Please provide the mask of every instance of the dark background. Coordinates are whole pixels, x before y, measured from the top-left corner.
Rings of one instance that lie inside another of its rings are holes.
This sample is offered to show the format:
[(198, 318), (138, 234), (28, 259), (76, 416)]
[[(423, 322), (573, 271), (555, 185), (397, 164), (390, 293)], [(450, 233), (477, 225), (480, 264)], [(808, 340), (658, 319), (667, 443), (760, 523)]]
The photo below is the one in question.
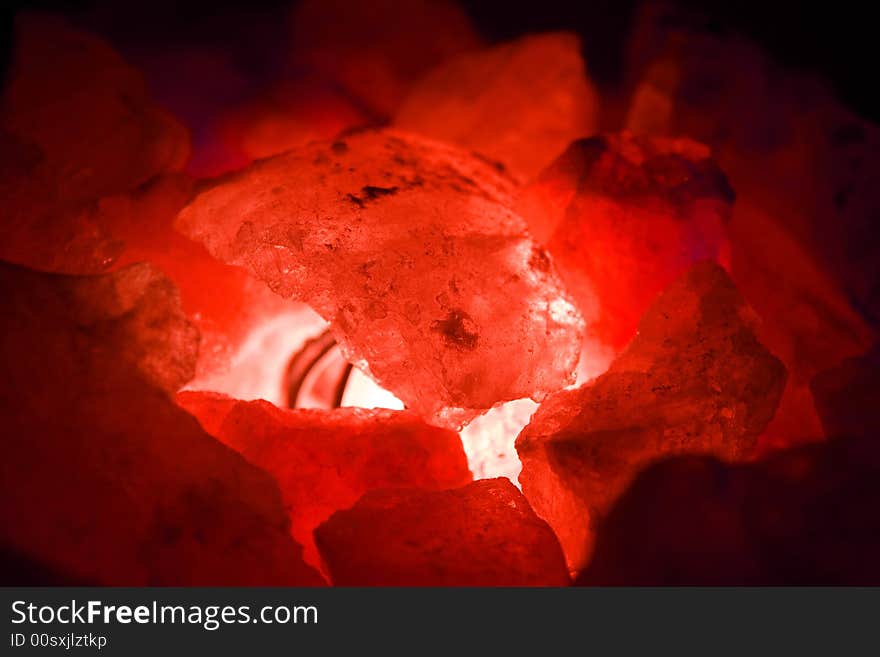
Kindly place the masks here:
[[(847, 105), (875, 122), (880, 122), (880, 94), (871, 93), (877, 76), (876, 28), (868, 3), (846, 0), (829, 3), (753, 0), (743, 2), (679, 0), (675, 3), (705, 13), (717, 29), (745, 33), (786, 64), (821, 75), (833, 84)], [(270, 66), (272, 45), (281, 46), (284, 34), (283, 10), (290, 5), (290, 0), (177, 0), (41, 0), (26, 3), (14, 0), (3, 5), (3, 69), (8, 59), (12, 15), (22, 7), (56, 10), (69, 15), (76, 23), (100, 33), (126, 55), (134, 49), (221, 40), (260, 75)], [(481, 32), (490, 39), (506, 38), (530, 31), (565, 28), (581, 33), (591, 74), (600, 82), (613, 83), (620, 74), (622, 46), (636, 0), (535, 0), (526, 3), (507, 0), (462, 0)]]

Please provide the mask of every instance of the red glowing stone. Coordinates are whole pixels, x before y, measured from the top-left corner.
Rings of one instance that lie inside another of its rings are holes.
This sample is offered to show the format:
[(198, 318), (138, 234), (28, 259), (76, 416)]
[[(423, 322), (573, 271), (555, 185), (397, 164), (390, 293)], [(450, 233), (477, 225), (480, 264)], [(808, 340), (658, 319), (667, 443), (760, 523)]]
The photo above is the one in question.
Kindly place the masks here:
[[(767, 344), (786, 364), (792, 374), (793, 398), (801, 398), (813, 374), (866, 351), (877, 338), (875, 327), (880, 316), (880, 264), (876, 218), (880, 203), (876, 175), (880, 161), (880, 129), (845, 109), (824, 82), (779, 65), (753, 43), (738, 37), (721, 35), (699, 18), (668, 3), (649, 3), (639, 13), (629, 49), (629, 73), (634, 89), (627, 127), (637, 133), (651, 135), (689, 135), (709, 145), (737, 193), (737, 200), (729, 227), (732, 278), (765, 323)], [(816, 414), (800, 404), (788, 417)], [(811, 431), (789, 422), (784, 429), (790, 432)]]
[(333, 142), (318, 142), (260, 162), (202, 192), (178, 217), (177, 228), (202, 243), (221, 261), (245, 266), (279, 295), (307, 302), (328, 321), (346, 356), (416, 412), (446, 426), (458, 426), (499, 402), (530, 396), (537, 399), (569, 383), (577, 359), (582, 323), (545, 252), (528, 237), (523, 221), (513, 210), (512, 183), (484, 161), (456, 148), (395, 131), (371, 131)]
[(519, 204), (538, 233), (548, 236), (547, 247), (588, 323), (588, 332), (604, 343), (619, 349), (632, 338), (639, 319), (654, 297), (692, 264), (703, 259), (725, 260), (727, 247), (724, 226), (730, 215), (733, 193), (705, 147), (687, 139), (645, 139), (622, 133), (576, 141), (523, 195)]
[(291, 539), (280, 492), (272, 478), (204, 432), (193, 418), (174, 404), (169, 395), (193, 374), (199, 335), (181, 313), (176, 290), (167, 278), (148, 265), (137, 265), (103, 276), (79, 277), (45, 274), (5, 264), (0, 265), (0, 359), (2, 363), (0, 420), (4, 428), (4, 452), (0, 464), (0, 543), (2, 551), (75, 581), (104, 585), (320, 585), (322, 577), (303, 562), (301, 547)]
[(569, 584), (569, 577), (558, 541), (547, 524), (536, 516), (523, 496), (507, 478), (476, 481), (462, 488), (437, 492), (385, 490), (368, 493), (350, 509), (337, 512), (316, 530), (315, 539), (335, 585), (349, 586), (560, 586)]
[(257, 466), (272, 474), (278, 483), (290, 518), (293, 537), (304, 546), (306, 560), (317, 565), (319, 561), (312, 537), (313, 530), (334, 512), (351, 506), (366, 492), (380, 487), (439, 489), (458, 487), (472, 480), (460, 439), (454, 432), (425, 424), (412, 413), (378, 409), (341, 408), (330, 411), (280, 408), (263, 401), (243, 402), (208, 393), (183, 392), (178, 395), (178, 403), (196, 416), (206, 430)]
[(860, 355), (870, 348), (873, 331), (853, 308), (839, 286), (800, 243), (763, 209), (746, 199), (738, 200), (730, 226), (732, 277), (746, 299), (762, 319), (757, 331), (760, 341), (786, 365), (789, 376), (779, 409), (761, 439), (762, 448), (775, 449), (820, 439), (825, 435), (810, 389), (810, 382), (819, 373), (835, 366), (844, 359)]
[(570, 142), (595, 133), (598, 111), (598, 98), (585, 70), (579, 37), (570, 33), (549, 33), (522, 37), (514, 41), (452, 58), (426, 74), (412, 89), (396, 115), (394, 122), (400, 128), (466, 147), (504, 165), (514, 176), (529, 181), (566, 149)]
[(516, 447), (524, 466), (519, 479), (528, 500), (557, 533), (573, 569), (582, 568), (588, 558), (592, 529), (641, 468), (664, 454), (709, 453), (731, 461), (749, 456), (760, 433), (774, 415), (785, 381), (785, 367), (757, 341), (754, 330), (755, 318), (722, 268), (711, 262), (698, 263), (659, 296), (642, 318), (637, 335), (603, 375), (580, 388), (562, 391), (547, 398), (518, 437)]
[(644, 471), (612, 509), (599, 528), (593, 561), (576, 582), (585, 585), (877, 585), (880, 581), (880, 513), (880, 455), (876, 434), (866, 438), (841, 438), (776, 453), (763, 462), (741, 465), (726, 464), (709, 457), (686, 456), (665, 460)]

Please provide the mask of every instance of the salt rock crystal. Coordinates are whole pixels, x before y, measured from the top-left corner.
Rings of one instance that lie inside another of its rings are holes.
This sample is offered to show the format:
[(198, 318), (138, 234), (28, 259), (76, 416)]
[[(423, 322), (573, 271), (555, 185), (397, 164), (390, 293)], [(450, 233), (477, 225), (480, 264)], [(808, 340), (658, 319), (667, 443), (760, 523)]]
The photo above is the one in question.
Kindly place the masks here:
[(703, 451), (731, 461), (747, 457), (776, 409), (786, 378), (785, 367), (757, 341), (754, 331), (755, 318), (721, 266), (705, 261), (694, 266), (660, 295), (643, 317), (636, 337), (611, 365), (607, 372), (588, 385), (548, 396), (517, 439), (516, 447), (523, 464), (520, 484), (538, 514), (554, 527), (574, 571), (583, 566), (589, 553), (593, 527), (641, 468), (663, 455)]
[(458, 426), (499, 402), (530, 396), (537, 399), (569, 383), (577, 360), (582, 319), (569, 302), (547, 254), (527, 236), (522, 219), (510, 210), (512, 184), (487, 164), (452, 147), (394, 131), (376, 131), (353, 135), (343, 141), (318, 143), (257, 163), (200, 194), (178, 217), (179, 230), (200, 241), (220, 260), (245, 266), (278, 294), (307, 302), (329, 322), (346, 356), (417, 413), (447, 426)]
[(351, 508), (334, 514), (315, 531), (315, 540), (335, 585), (348, 586), (563, 586), (570, 582), (559, 543), (548, 525), (534, 514), (527, 501), (507, 478), (479, 480), (461, 488), (436, 492), (385, 489), (368, 493)]
[(880, 129), (843, 108), (825, 84), (776, 64), (752, 42), (716, 33), (703, 19), (670, 5), (651, 3), (642, 8), (629, 48), (629, 76), (633, 91), (628, 127), (641, 134), (660, 135), (688, 134), (709, 144), (738, 194), (728, 231), (731, 249), (730, 270), (736, 285), (763, 320), (760, 340), (782, 359), (791, 374), (780, 409), (761, 441), (769, 449), (821, 438), (823, 433), (809, 390), (810, 380), (819, 372), (865, 352), (876, 339), (880, 311), (880, 251), (875, 222), (880, 203), (876, 174), (880, 160)]
[(747, 199), (738, 200), (729, 229), (731, 241), (731, 276), (746, 299), (761, 318), (758, 334), (759, 340), (786, 365), (789, 376), (779, 409), (761, 439), (762, 450), (776, 449), (824, 438), (825, 433), (810, 392), (810, 383), (817, 374), (835, 366), (845, 359), (858, 356), (870, 348), (873, 331), (857, 313), (830, 275), (803, 246), (763, 209)]
[(597, 95), (587, 75), (581, 52), (580, 40), (575, 34), (561, 32), (526, 36), (511, 42), (457, 56), (445, 62), (430, 72), (414, 86), (395, 117), (394, 123), (398, 127), (463, 146), (501, 163), (522, 180), (530, 180), (564, 150), (572, 140), (592, 135), (595, 131), (598, 111)]
[(645, 470), (620, 499), (599, 529), (594, 558), (576, 583), (603, 586), (624, 585), (663, 586), (686, 585), (877, 585), (880, 581), (880, 513), (880, 453), (876, 435), (854, 439), (841, 438), (779, 452), (765, 460), (747, 464), (726, 464), (710, 457), (684, 456), (662, 461)]
[[(650, 3), (642, 10), (629, 47), (629, 75), (634, 91), (628, 127), (641, 134), (664, 135), (687, 134), (710, 145), (737, 192), (737, 204), (732, 223), (742, 224), (731, 244), (743, 237), (764, 235), (761, 225), (769, 218), (838, 286), (839, 303), (849, 303), (875, 325), (880, 321), (880, 244), (875, 221), (880, 203), (876, 178), (880, 159), (880, 129), (844, 108), (824, 82), (781, 67), (755, 45), (743, 39), (718, 34), (706, 20), (668, 4)], [(786, 322), (786, 312), (774, 317), (757, 306), (763, 299), (755, 298), (743, 287), (743, 292), (766, 321)], [(809, 340), (814, 330), (794, 323), (789, 328), (796, 338)], [(823, 330), (834, 332), (843, 317), (823, 318), (816, 308)], [(775, 280), (768, 279), (763, 287), (765, 296), (787, 294), (776, 289)], [(732, 261), (734, 279), (749, 272)], [(763, 268), (777, 270), (779, 259), (774, 256)], [(746, 207), (758, 208), (764, 216), (754, 219)], [(812, 287), (812, 280), (799, 285), (803, 290)], [(639, 117), (652, 117), (647, 124)]]
[(178, 395), (178, 403), (197, 417), (208, 432), (275, 477), (290, 515), (292, 536), (305, 547), (305, 559), (316, 566), (319, 560), (312, 536), (313, 530), (334, 512), (351, 506), (367, 491), (385, 487), (437, 489), (458, 487), (472, 481), (460, 439), (454, 432), (425, 424), (412, 413), (378, 409), (374, 410), (347, 408), (329, 411), (279, 408), (265, 401), (243, 402), (209, 393), (183, 392)]
[(452, 56), (478, 47), (481, 42), (467, 14), (456, 2), (448, 0), (306, 0), (297, 4), (291, 15), (292, 62), (297, 68), (305, 67), (334, 82), (361, 108), (378, 120), (388, 119), (392, 116), (412, 84), (426, 71)]
[(15, 42), (9, 74), (0, 105), (0, 185), (4, 232), (0, 257), (42, 269), (72, 273), (98, 273), (116, 259), (124, 246), (111, 229), (124, 205), (132, 202), (124, 196), (158, 175), (182, 169), (189, 151), (187, 131), (149, 100), (142, 79), (102, 40), (74, 29), (55, 16), (21, 12), (15, 20)]
[(175, 405), (167, 393), (193, 370), (197, 335), (184, 319), (169, 281), (146, 264), (99, 277), (73, 277), (40, 273), (0, 263), (0, 364), (0, 418), (4, 426), (0, 481), (0, 542), (6, 550), (73, 580), (105, 585), (319, 585), (323, 579), (302, 561), (300, 546), (292, 540), (279, 489), (270, 477), (201, 430), (196, 420)]
[(519, 206), (531, 224), (549, 224), (536, 232), (551, 235), (546, 244), (562, 276), (588, 322), (588, 332), (613, 347), (620, 348), (631, 339), (640, 317), (657, 294), (696, 262), (705, 259), (726, 259), (725, 223), (729, 218), (734, 194), (706, 147), (687, 139), (651, 139), (620, 132), (577, 141), (520, 197)]
[(300, 329), (307, 331), (322, 321), (307, 307), (278, 297), (242, 268), (220, 262), (211, 256), (203, 245), (180, 234), (173, 226), (177, 214), (193, 196), (197, 184), (185, 175), (169, 175), (158, 178), (129, 195), (101, 200), (113, 221), (108, 225), (123, 247), (111, 267), (115, 268), (139, 262), (148, 262), (159, 268), (173, 280), (179, 289), (182, 309), (202, 335), (195, 377), (189, 384), (246, 398), (261, 397), (280, 401), (284, 369), (288, 358), (305, 339)]
[[(80, 274), (102, 273), (140, 262), (152, 263), (173, 279), (180, 292), (182, 309), (201, 334), (202, 338), (193, 386), (224, 392), (243, 398), (265, 398), (281, 403), (285, 366), (289, 358), (317, 326), (320, 331), (326, 323), (305, 305), (281, 298), (243, 269), (220, 262), (210, 255), (203, 245), (181, 235), (173, 228), (173, 221), (192, 196), (195, 182), (183, 174), (162, 175), (128, 193), (102, 198), (69, 211), (54, 207), (32, 169), (12, 167), (0, 173), (0, 205), (7, 213), (6, 241), (0, 242), (0, 256), (9, 261), (46, 271)], [(34, 220), (22, 219), (16, 208), (23, 208)]]

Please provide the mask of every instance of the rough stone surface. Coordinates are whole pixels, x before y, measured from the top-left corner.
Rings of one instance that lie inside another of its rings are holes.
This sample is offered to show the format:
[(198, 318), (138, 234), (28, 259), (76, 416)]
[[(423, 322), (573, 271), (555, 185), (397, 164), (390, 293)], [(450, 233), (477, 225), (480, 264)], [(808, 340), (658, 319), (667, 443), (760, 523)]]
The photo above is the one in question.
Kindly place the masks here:
[(413, 413), (376, 409), (343, 408), (330, 411), (280, 408), (263, 401), (242, 402), (208, 393), (183, 392), (178, 395), (178, 403), (196, 416), (208, 432), (243, 455), (248, 461), (272, 474), (278, 483), (290, 516), (292, 536), (304, 546), (306, 559), (317, 566), (319, 561), (312, 537), (313, 530), (334, 512), (351, 506), (366, 492), (379, 488), (406, 488), (445, 489), (464, 485), (472, 480), (460, 439), (454, 432), (425, 424)]
[(274, 84), (262, 93), (225, 111), (216, 120), (214, 135), (220, 153), (213, 155), (235, 165), (227, 170), (243, 167), (256, 159), (268, 157), (319, 139), (332, 139), (343, 131), (370, 124), (369, 120), (352, 101), (348, 99), (330, 84), (311, 77), (302, 76)]
[[(640, 134), (667, 135), (686, 134), (709, 145), (738, 193), (731, 234), (733, 278), (766, 323), (778, 323), (797, 346), (797, 362), (784, 361), (794, 370), (814, 366), (816, 340), (834, 343), (834, 334), (863, 330), (852, 319), (855, 310), (876, 327), (880, 321), (880, 244), (876, 223), (880, 202), (877, 183), (880, 158), (880, 128), (846, 110), (824, 82), (779, 65), (751, 41), (719, 33), (701, 18), (669, 3), (647, 3), (638, 16), (629, 47), (628, 75), (634, 91), (627, 127)], [(823, 274), (821, 283), (814, 276), (777, 285), (780, 266), (779, 250), (791, 250), (786, 241), (801, 250), (801, 257)], [(785, 303), (798, 309), (797, 315), (777, 308)], [(827, 304), (829, 289), (834, 295), (834, 309)], [(770, 224), (776, 237), (770, 239), (764, 227)], [(865, 347), (848, 355), (862, 353)]]
[(130, 67), (102, 40), (74, 29), (58, 17), (23, 12), (16, 17), (14, 47), (7, 82), (0, 105), (0, 185), (4, 230), (0, 257), (43, 269), (76, 273), (98, 273), (117, 257), (123, 247), (111, 229), (128, 194), (157, 175), (182, 168), (188, 155), (188, 135), (180, 125), (150, 101), (140, 75)]
[(181, 313), (175, 290), (166, 278), (147, 265), (134, 266), (113, 274), (95, 277), (49, 275), (2, 263), (0, 267), (0, 364), (0, 418), (4, 427), (0, 465), (0, 545), (26, 562), (39, 564), (64, 575), (62, 579), (108, 585), (318, 585), (323, 579), (302, 561), (301, 547), (292, 540), (280, 493), (272, 479), (200, 429), (196, 420), (176, 406), (168, 394), (192, 373), (198, 336)]
[(730, 215), (733, 193), (706, 147), (687, 139), (650, 139), (622, 133), (604, 135), (574, 142), (529, 190), (524, 191), (518, 205), (539, 234), (550, 235), (546, 245), (587, 321), (589, 332), (605, 343), (619, 349), (632, 338), (640, 317), (656, 295), (694, 263), (704, 259), (724, 260), (727, 252), (724, 225)]
[(500, 402), (530, 396), (538, 399), (568, 383), (576, 363), (582, 321), (566, 295), (545, 252), (527, 236), (522, 219), (510, 210), (512, 184), (482, 161), (452, 147), (393, 131), (360, 132), (342, 141), (318, 143), (255, 164), (200, 194), (179, 216), (177, 226), (223, 261), (244, 265), (280, 295), (306, 301), (328, 320), (347, 357), (418, 413), (453, 427)]
[(729, 461), (749, 456), (760, 433), (774, 415), (786, 377), (785, 367), (757, 341), (754, 331), (755, 319), (723, 269), (711, 262), (698, 263), (660, 295), (641, 320), (637, 336), (602, 376), (586, 386), (556, 393), (543, 402), (515, 443), (524, 467), (519, 481), (537, 513), (555, 528), (573, 570), (583, 566), (590, 551), (591, 524), (597, 521), (643, 466), (664, 455), (691, 452), (711, 453)]
[[(260, 344), (261, 356), (255, 359), (249, 356), (256, 346), (277, 323), (293, 316), (301, 317), (304, 325), (312, 319), (309, 309), (274, 294), (242, 268), (225, 264), (212, 257), (204, 246), (180, 234), (173, 226), (177, 214), (191, 198), (198, 186), (186, 176), (166, 176), (155, 181), (129, 197), (118, 198), (113, 214), (112, 232), (125, 247), (113, 266), (117, 267), (139, 262), (150, 262), (168, 275), (179, 289), (182, 309), (202, 335), (194, 385), (213, 384), (211, 389), (230, 393), (243, 394), (258, 388), (256, 382), (247, 382), (257, 376), (264, 376), (261, 392), (274, 399), (281, 394), (282, 371), (294, 349), (287, 340), (280, 340), (280, 354)], [(294, 333), (288, 321), (288, 334)]]
[(858, 314), (830, 275), (801, 244), (764, 210), (747, 199), (738, 199), (729, 231), (732, 246), (731, 275), (740, 291), (760, 317), (759, 340), (786, 365), (789, 376), (779, 410), (761, 438), (762, 448), (775, 449), (820, 439), (825, 435), (810, 389), (810, 382), (818, 373), (834, 367), (844, 359), (861, 355), (870, 348), (873, 331)]
[(765, 461), (744, 465), (725, 464), (709, 457), (684, 456), (662, 461), (643, 472), (619, 501), (599, 528), (594, 559), (576, 582), (585, 585), (877, 585), (880, 581), (880, 516), (875, 512), (880, 504), (880, 453), (876, 434), (862, 439), (835, 438), (823, 443), (778, 452)]
[(424, 492), (387, 489), (368, 493), (351, 509), (338, 512), (316, 530), (315, 539), (335, 585), (377, 586), (561, 586), (570, 582), (558, 541), (547, 524), (536, 516), (523, 496), (505, 477), (477, 481), (462, 488), (437, 492)]
[[(96, 274), (137, 262), (150, 262), (171, 277), (179, 289), (184, 312), (202, 334), (196, 384), (209, 383), (233, 394), (281, 397), (283, 367), (295, 348), (288, 340), (276, 340), (283, 353), (269, 352), (253, 358), (254, 344), (265, 340), (265, 329), (309, 311), (276, 295), (242, 269), (216, 261), (203, 246), (177, 233), (172, 223), (199, 184), (177, 171), (184, 163), (189, 142), (185, 131), (149, 98), (140, 75), (102, 40), (68, 26), (60, 17), (23, 13), (17, 19), (15, 52), (0, 110), (0, 221), (3, 231), (0, 249), (1, 258), (39, 270), (76, 274)], [(301, 114), (288, 118), (323, 127), (328, 120), (324, 102), (310, 93), (299, 93)], [(274, 94), (258, 107), (277, 110)], [(280, 94), (290, 108), (290, 92)], [(249, 126), (259, 132), (255, 115)], [(263, 366), (271, 360), (276, 369)]]
[(395, 126), (460, 145), (501, 163), (521, 180), (530, 180), (566, 149), (570, 142), (595, 133), (599, 101), (585, 70), (579, 37), (570, 33), (548, 33), (526, 36), (511, 42), (453, 57), (431, 71), (414, 86), (395, 117)]

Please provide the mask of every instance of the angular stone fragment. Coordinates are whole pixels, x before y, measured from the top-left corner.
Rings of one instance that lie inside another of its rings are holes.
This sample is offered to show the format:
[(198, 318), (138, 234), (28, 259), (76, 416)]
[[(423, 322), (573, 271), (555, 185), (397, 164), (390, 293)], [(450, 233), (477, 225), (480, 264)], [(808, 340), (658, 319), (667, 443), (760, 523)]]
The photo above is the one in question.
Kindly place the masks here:
[(421, 74), (452, 56), (479, 47), (480, 40), (467, 14), (456, 2), (449, 0), (307, 0), (297, 4), (292, 14), (292, 62), (299, 67), (305, 66), (327, 79), (331, 80), (359, 105), (378, 120), (391, 118), (410, 87)]
[(784, 230), (772, 216), (748, 199), (738, 199), (730, 226), (732, 278), (743, 295), (760, 317), (759, 340), (786, 365), (789, 376), (784, 394), (776, 415), (762, 437), (762, 447), (775, 448), (790, 446), (822, 438), (825, 434), (813, 403), (809, 384), (817, 374), (835, 366), (845, 359), (861, 355), (870, 348), (873, 331), (853, 308), (831, 276), (791, 234)]
[(708, 457), (684, 456), (661, 461), (644, 471), (617, 503), (599, 528), (593, 560), (576, 582), (585, 585), (877, 585), (880, 581), (880, 513), (880, 452), (876, 435), (859, 439), (837, 438), (818, 444), (778, 452), (766, 460), (746, 465), (725, 464)]
[(627, 134), (574, 143), (521, 197), (520, 206), (534, 234), (541, 234), (559, 264), (560, 272), (586, 318), (588, 327), (578, 376), (605, 371), (586, 361), (605, 362), (625, 345), (633, 335), (640, 315), (661, 289), (696, 260), (706, 257), (724, 261), (726, 242), (722, 225), (729, 212), (729, 193), (722, 175), (707, 158), (706, 150), (687, 140), (663, 143), (629, 139)]
[(375, 409), (343, 408), (330, 411), (280, 408), (263, 401), (241, 402), (209, 393), (184, 392), (178, 395), (178, 403), (196, 416), (208, 432), (243, 455), (248, 461), (272, 474), (277, 481), (290, 516), (292, 536), (304, 546), (306, 560), (316, 565), (320, 562), (312, 538), (312, 531), (334, 512), (351, 506), (366, 492), (380, 487), (442, 489), (460, 486), (472, 481), (460, 439), (454, 432), (425, 424), (412, 413)]
[(871, 347), (872, 331), (841, 292), (840, 288), (821, 264), (768, 213), (746, 198), (741, 204), (738, 199), (729, 231), (732, 244), (732, 275), (737, 285), (762, 318), (762, 339), (788, 366), (793, 376), (804, 383), (819, 371), (831, 367), (845, 358), (859, 355)]
[[(218, 261), (200, 244), (181, 235), (172, 227), (176, 215), (192, 196), (195, 182), (183, 174), (162, 175), (127, 193), (97, 199), (84, 205), (58, 206), (45, 190), (53, 186), (55, 178), (38, 167), (46, 176), (20, 162), (0, 170), (0, 207), (9, 213), (3, 216), (6, 240), (0, 242), (0, 256), (12, 262), (47, 271), (82, 274), (102, 272), (138, 262), (150, 262), (171, 277), (179, 289), (184, 312), (202, 334), (195, 384), (249, 399), (259, 397), (280, 401), (286, 361), (306, 337), (301, 332), (324, 324), (308, 307), (280, 298), (244, 270)], [(14, 158), (18, 142), (8, 142), (11, 149), (2, 153)]]
[(350, 509), (336, 513), (315, 531), (315, 539), (334, 584), (344, 586), (563, 586), (570, 582), (559, 543), (546, 523), (536, 516), (523, 496), (507, 478), (479, 480), (462, 488), (437, 492), (427, 492), (386, 489), (369, 493)]
[(318, 143), (260, 162), (202, 193), (179, 216), (177, 226), (186, 234), (203, 242), (214, 256), (226, 262), (244, 265), (280, 295), (306, 301), (328, 320), (347, 357), (418, 413), (452, 427), (503, 401), (525, 397), (539, 398), (569, 382), (577, 357), (581, 319), (566, 297), (549, 258), (527, 235), (521, 218), (511, 211), (511, 183), (480, 160), (451, 147), (390, 130), (355, 134), (340, 142)]
[[(210, 385), (209, 389), (247, 398), (261, 397), (277, 401), (281, 395), (283, 369), (297, 344), (299, 319), (308, 330), (323, 322), (306, 307), (280, 298), (241, 268), (220, 262), (211, 256), (202, 244), (192, 241), (175, 230), (173, 224), (178, 212), (193, 195), (195, 184), (186, 176), (164, 176), (130, 195), (113, 199), (111, 230), (124, 246), (113, 267), (139, 262), (148, 262), (158, 267), (174, 281), (180, 292), (182, 310), (202, 335), (195, 378), (191, 385)], [(279, 323), (287, 333), (275, 343), (270, 342)]]
[(414, 86), (396, 115), (394, 123), (398, 127), (463, 146), (501, 163), (518, 178), (529, 181), (565, 150), (571, 141), (592, 135), (595, 131), (598, 111), (598, 98), (585, 70), (579, 37), (571, 33), (548, 33), (523, 37), (514, 41), (452, 58), (431, 71)]
[(631, 339), (640, 317), (657, 294), (696, 262), (705, 259), (725, 260), (726, 251), (725, 223), (729, 218), (734, 194), (706, 147), (687, 139), (650, 139), (619, 133), (577, 141), (522, 196), (519, 204), (531, 226), (538, 225), (537, 233), (551, 236), (546, 245), (593, 332), (603, 342), (619, 349)]
[[(629, 74), (634, 90), (628, 128), (640, 134), (667, 135), (686, 134), (709, 145), (735, 188), (738, 200), (732, 223), (739, 226), (732, 236), (732, 273), (739, 286), (739, 277), (756, 277), (749, 269), (757, 257), (749, 252), (749, 240), (763, 240), (768, 219), (834, 284), (837, 305), (850, 305), (875, 325), (880, 319), (880, 237), (875, 225), (880, 203), (876, 174), (880, 167), (880, 129), (844, 108), (824, 82), (780, 66), (754, 44), (740, 38), (717, 33), (705, 18), (690, 14), (669, 3), (648, 3), (639, 15), (629, 50)], [(777, 289), (774, 276), (754, 291), (740, 288), (766, 322), (777, 322), (808, 346), (816, 334), (815, 329), (789, 320), (790, 314), (766, 312), (760, 307), (767, 297), (824, 294), (810, 279), (798, 283), (793, 290)], [(840, 320), (849, 321), (847, 315), (826, 317), (818, 306), (814, 323), (829, 336), (840, 329)], [(759, 269), (775, 272), (785, 269), (772, 242), (765, 251), (771, 256)], [(811, 352), (805, 348), (797, 356), (810, 367)], [(747, 262), (738, 262), (738, 247)], [(803, 304), (804, 298), (794, 297), (792, 303)]]
[(0, 257), (36, 268), (73, 273), (97, 273), (119, 257), (123, 246), (113, 228), (129, 209), (139, 212), (129, 194), (158, 175), (182, 168), (188, 155), (188, 135), (178, 123), (151, 102), (139, 73), (127, 66), (104, 41), (75, 29), (51, 15), (21, 13), (16, 18), (15, 43), (8, 79), (0, 104), (0, 210), (5, 237), (0, 243)]
[(196, 421), (170, 401), (167, 390), (177, 388), (193, 370), (198, 335), (182, 316), (172, 284), (146, 264), (99, 277), (74, 277), (44, 274), (0, 263), (0, 421), (4, 427), (0, 473), (0, 545), (24, 560), (64, 574), (64, 579), (106, 585), (318, 585), (323, 580), (302, 561), (301, 548), (291, 538), (280, 494), (272, 479), (200, 429)]
[(558, 534), (572, 569), (582, 568), (589, 553), (592, 528), (642, 467), (665, 454), (705, 452), (729, 460), (744, 458), (754, 448), (757, 437), (772, 418), (784, 386), (786, 369), (756, 340), (754, 318), (722, 268), (707, 261), (695, 266), (659, 296), (642, 318), (637, 336), (602, 376), (580, 388), (559, 392), (545, 400), (517, 439), (516, 446), (524, 467), (519, 479), (525, 493), (539, 515), (548, 521)]

